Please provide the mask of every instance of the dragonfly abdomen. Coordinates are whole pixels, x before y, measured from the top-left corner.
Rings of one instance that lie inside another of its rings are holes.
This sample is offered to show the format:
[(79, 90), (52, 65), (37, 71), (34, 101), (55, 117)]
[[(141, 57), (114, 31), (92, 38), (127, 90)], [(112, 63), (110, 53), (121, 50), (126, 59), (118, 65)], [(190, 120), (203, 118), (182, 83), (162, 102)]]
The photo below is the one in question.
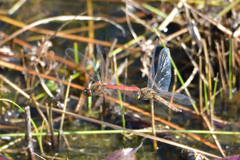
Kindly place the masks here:
[(176, 112), (182, 112), (182, 110), (177, 108), (178, 107), (173, 106), (175, 105), (167, 101), (157, 94), (156, 93), (153, 97), (153, 99), (155, 99), (157, 101), (162, 103), (166, 105), (170, 108)]
[(113, 85), (109, 83), (108, 82), (107, 87), (110, 89), (122, 90), (129, 91), (140, 91), (140, 88), (136, 87), (132, 87), (120, 86)]
[(109, 84), (102, 81), (97, 81), (93, 84), (97, 84), (99, 86), (107, 86)]

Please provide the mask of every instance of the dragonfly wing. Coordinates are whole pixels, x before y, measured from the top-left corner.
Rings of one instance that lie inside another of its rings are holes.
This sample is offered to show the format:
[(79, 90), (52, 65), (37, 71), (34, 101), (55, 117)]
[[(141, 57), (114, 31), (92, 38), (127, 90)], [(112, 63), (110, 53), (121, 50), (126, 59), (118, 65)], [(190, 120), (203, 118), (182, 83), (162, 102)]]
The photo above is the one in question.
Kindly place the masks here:
[(106, 80), (106, 75), (105, 77), (106, 70), (105, 63), (102, 53), (101, 49), (99, 45), (100, 44), (96, 44), (97, 54), (97, 59), (99, 62), (97, 63), (100, 63), (100, 67), (99, 67), (101, 75), (101, 80), (104, 81)]
[(154, 49), (153, 52), (151, 65), (149, 69), (149, 74), (147, 87), (152, 88), (154, 84), (155, 70), (154, 66), (155, 58), (155, 54), (158, 42), (158, 38), (155, 43)]
[(97, 57), (100, 62), (100, 68), (101, 76), (101, 80), (105, 82), (110, 81), (112, 77), (112, 75), (109, 71), (108, 67), (105, 62), (103, 57), (101, 49), (99, 45), (100, 44), (96, 44), (97, 52)]
[(169, 91), (168, 90), (170, 84), (171, 78), (171, 67), (170, 50), (167, 48), (163, 48), (160, 53), (159, 56), (157, 68), (156, 74), (154, 79), (155, 80), (153, 81), (157, 83), (157, 87), (156, 84), (154, 85), (153, 89), (160, 89), (165, 91)]
[[(138, 96), (138, 91), (134, 91), (124, 90), (119, 90), (120, 91), (122, 96), (125, 95), (129, 98), (134, 99), (136, 99)], [(108, 89), (108, 94), (113, 97), (117, 99), (119, 98), (118, 95), (118, 90), (117, 89)]]
[(124, 62), (120, 64), (117, 68), (117, 73), (115, 72), (114, 74), (108, 73), (111, 74), (112, 78), (111, 76), (111, 80), (110, 83), (115, 85), (116, 83), (116, 73), (118, 77), (123, 73), (124, 73), (124, 71), (128, 63), (126, 59)]
[(174, 93), (165, 91), (160, 89), (156, 89), (155, 91), (163, 98), (169, 101), (173, 98), (173, 102), (178, 103), (184, 105), (191, 105), (193, 101), (194, 104), (196, 102), (193, 99), (186, 96), (182, 94), (178, 93)]
[(76, 55), (75, 52), (75, 50), (71, 48), (67, 48), (65, 51), (66, 56), (72, 61), (79, 66), (82, 70), (83, 71), (88, 75), (91, 80), (96, 81), (97, 79), (97, 77), (93, 76), (95, 77), (90, 76), (86, 71), (92, 69), (96, 68), (95, 67), (94, 62), (87, 57), (82, 54), (82, 53), (77, 51)]
[(86, 70), (90, 70), (88, 69), (94, 68), (94, 64), (92, 60), (91, 60), (87, 57), (82, 54), (82, 53), (77, 51), (77, 54), (75, 54), (75, 50), (71, 48), (67, 48), (65, 51), (66, 56), (72, 61), (77, 64), (83, 69)]

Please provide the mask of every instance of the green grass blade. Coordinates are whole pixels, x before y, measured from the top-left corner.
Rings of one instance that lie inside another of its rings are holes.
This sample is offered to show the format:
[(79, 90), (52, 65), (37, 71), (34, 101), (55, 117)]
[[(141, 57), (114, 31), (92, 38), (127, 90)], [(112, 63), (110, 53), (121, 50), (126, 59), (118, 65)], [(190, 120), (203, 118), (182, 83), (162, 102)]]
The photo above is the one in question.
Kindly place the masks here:
[[(125, 129), (125, 124), (124, 109), (122, 103), (122, 98), (121, 93), (118, 89), (117, 93), (118, 91), (118, 96), (120, 103), (121, 112), (122, 118), (122, 124), (124, 129)], [(120, 86), (119, 85), (120, 83), (119, 82), (119, 78), (117, 72), (118, 74), (117, 70), (119, 69), (117, 69), (116, 54), (113, 55), (114, 65), (116, 80), (116, 85)], [(125, 134), (125, 131), (123, 131), (123, 135), (126, 135)], [(125, 140), (125, 136), (124, 137)]]
[(230, 2), (228, 6), (224, 9), (219, 12), (216, 16), (218, 18), (222, 17), (225, 13), (226, 14), (234, 7), (240, 2), (240, 0), (238, 0)]
[(167, 18), (168, 15), (167, 14), (152, 6), (148, 4), (144, 3), (143, 2), (142, 6), (154, 13), (162, 17), (163, 18)]
[(204, 92), (205, 103), (207, 114), (209, 114), (209, 110), (208, 101), (208, 94), (206, 85), (203, 80)]
[(217, 88), (217, 84), (219, 80), (218, 79), (218, 73), (215, 79), (214, 77), (215, 81), (214, 88), (213, 96), (214, 96), (212, 100), (212, 110), (214, 111), (215, 95)]
[(78, 51), (78, 47), (77, 42), (74, 42), (74, 59), (77, 65), (78, 64), (79, 64)]

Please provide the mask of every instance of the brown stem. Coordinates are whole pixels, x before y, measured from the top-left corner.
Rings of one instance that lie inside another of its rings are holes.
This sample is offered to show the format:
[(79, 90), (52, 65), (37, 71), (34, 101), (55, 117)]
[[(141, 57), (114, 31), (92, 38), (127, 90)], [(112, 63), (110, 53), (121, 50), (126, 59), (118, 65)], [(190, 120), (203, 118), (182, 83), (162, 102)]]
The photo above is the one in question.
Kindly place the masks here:
[(30, 108), (31, 107), (27, 106), (25, 108), (25, 141), (28, 154), (28, 158), (29, 160), (33, 160), (37, 159), (35, 157), (32, 141), (31, 128), (31, 123)]
[[(156, 137), (155, 123), (154, 112), (154, 100), (152, 99), (150, 100), (151, 106), (151, 110), (152, 124), (152, 132), (155, 137)], [(153, 140), (153, 147), (156, 152), (157, 149), (157, 141), (155, 140)]]

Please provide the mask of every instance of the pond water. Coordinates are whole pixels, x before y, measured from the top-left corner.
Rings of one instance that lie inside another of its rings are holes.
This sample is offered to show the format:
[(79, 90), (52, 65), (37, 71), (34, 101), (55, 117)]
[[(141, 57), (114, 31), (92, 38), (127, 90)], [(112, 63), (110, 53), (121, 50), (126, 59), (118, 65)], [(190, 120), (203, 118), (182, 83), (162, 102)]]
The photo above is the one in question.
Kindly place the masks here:
[[(117, 1), (88, 1), (90, 2), (71, 0), (67, 1), (63, 0), (34, 0), (26, 1), (13, 15), (2, 15), (0, 19), (5, 16), (25, 24), (29, 24), (39, 20), (55, 16), (72, 15), (87, 15), (88, 9), (92, 9), (94, 17), (104, 17), (117, 22), (124, 28), (126, 35), (124, 37), (121, 30), (105, 21), (94, 21), (94, 25), (98, 26), (94, 31), (94, 38), (100, 41), (101, 50), (105, 59), (110, 49), (110, 45), (103, 43), (106, 42), (112, 43), (116, 37), (117, 43), (122, 45), (131, 41), (133, 37), (125, 19), (125, 14), (121, 9), (125, 7), (124, 3)], [(193, 159), (191, 152), (176, 146), (158, 142), (158, 150), (155, 152), (153, 148), (153, 141), (149, 139), (144, 139), (140, 136), (132, 135), (128, 133), (124, 141), (123, 134), (98, 134), (84, 135), (78, 134), (66, 135), (67, 144), (62, 137), (58, 149), (51, 149), (50, 138), (43, 137), (43, 144), (46, 159), (102, 159), (106, 158), (109, 153), (125, 148), (136, 148), (143, 140), (143, 145), (136, 153), (136, 159)], [(239, 95), (238, 91), (239, 75), (238, 70), (236, 65), (234, 74), (236, 81), (232, 100), (228, 100), (229, 92), (227, 89), (216, 96), (214, 107), (214, 117), (209, 116), (204, 112), (209, 120), (211, 119), (216, 131), (239, 131), (240, 127), (239, 122)], [(155, 102), (154, 107), (156, 117), (155, 121), (157, 130), (179, 129), (179, 127), (189, 130), (209, 130), (203, 118), (194, 113), (194, 107), (185, 105), (182, 112), (176, 112), (172, 111), (165, 105)], [(80, 20), (73, 20), (61, 29), (60, 33), (68, 34), (68, 36), (63, 36), (56, 34), (56, 37), (51, 37), (52, 47), (50, 48), (56, 56), (65, 57), (65, 48), (74, 48), (74, 42), (76, 43), (80, 52), (87, 53), (89, 48), (88, 40), (80, 40), (69, 38), (73, 35), (84, 37), (88, 37), (88, 21)], [(144, 73), (144, 63), (140, 60), (149, 60), (151, 55), (147, 55), (139, 45), (135, 45), (135, 50), (128, 49), (121, 52), (117, 55), (118, 65), (124, 62), (127, 57), (129, 64), (127, 71), (128, 75), (126, 80), (124, 73), (119, 77), (121, 83), (125, 83), (142, 88), (146, 87), (148, 82), (147, 76), (142, 76)], [(87, 105), (87, 98), (82, 98), (83, 104), (77, 114), (122, 126), (122, 118), (119, 105), (111, 102), (101, 97), (92, 97), (93, 106), (92, 110), (93, 114), (89, 114), (89, 109)], [(211, 134), (197, 134), (198, 138), (191, 136), (185, 133), (158, 133), (156, 136), (216, 155), (221, 156), (219, 151)], [(194, 68), (191, 62), (179, 43), (176, 39), (165, 44), (170, 48), (172, 58), (176, 65), (184, 81), (187, 81)], [(24, 114), (15, 109), (9, 105), (2, 103), (2, 115), (1, 124), (17, 126), (21, 126), (21, 129), (2, 129), (0, 133), (20, 133), (24, 132), (24, 123), (18, 120), (23, 120)], [(97, 124), (67, 115), (64, 122), (63, 131), (72, 131), (113, 130), (108, 126)], [(62, 24), (67, 21), (52, 21), (52, 22), (36, 26), (35, 30), (24, 32), (17, 37), (33, 46), (37, 47), (37, 41), (41, 41), (43, 34), (38, 29), (44, 29), (48, 31), (57, 31)], [(29, 94), (34, 93), (36, 96), (45, 92), (38, 81), (35, 88), (27, 85), (26, 77), (21, 72), (2, 68), (1, 73)], [(145, 114), (125, 107), (126, 128), (133, 129), (151, 128), (151, 118)], [(238, 154), (240, 145), (238, 139), (238, 135), (222, 135), (216, 135), (226, 155), (231, 155)], [(130, 10), (132, 12), (150, 25), (159, 25), (163, 19), (148, 11), (141, 7), (137, 9), (131, 5)], [(26, 159), (23, 139), (21, 142), (15, 144), (1, 153), (6, 157), (16, 159)], [(165, 36), (171, 35), (186, 27), (184, 13), (183, 16), (172, 22), (162, 34)], [(28, 105), (28, 100), (20, 94), (16, 95), (16, 91), (7, 85), (3, 85), (11, 92), (3, 92), (2, 97), (14, 100), (22, 107)], [(199, 73), (196, 74), (188, 88), (191, 95), (196, 102), (196, 106), (200, 109), (199, 92)], [(178, 37), (192, 50), (191, 54), (199, 67), (199, 57), (194, 54), (198, 51), (196, 45), (192, 44), (193, 40), (188, 32)], [(151, 113), (150, 101), (139, 100), (126, 97), (125, 100), (128, 104), (147, 112)], [(144, 34), (146, 40), (150, 38), (155, 40), (157, 36), (149, 31), (142, 25), (132, 20), (132, 27), (138, 36)], [(12, 21), (1, 20), (1, 31), (9, 35), (18, 30), (20, 26)], [(67, 110), (71, 112), (75, 111), (78, 101), (74, 97), (79, 97), (82, 91), (72, 88), (70, 90), (70, 99), (68, 103)], [(68, 66), (65, 71), (63, 64), (58, 70), (52, 71), (49, 75), (57, 78), (56, 71), (60, 79), (65, 76), (66, 80), (73, 71), (73, 67)], [(168, 14), (177, 3), (173, 2), (169, 3), (151, 2), (151, 6), (157, 7)], [(20, 55), (21, 49), (26, 54), (31, 52), (25, 47), (20, 46), (11, 41), (3, 45), (10, 46), (16, 55)], [(31, 109), (31, 115), (37, 126), (41, 126), (42, 119), (35, 108), (33, 103), (30, 103)], [(209, 55), (213, 74), (211, 78), (216, 77), (216, 73), (220, 72), (216, 56)], [(172, 74), (169, 92), (175, 87), (176, 91), (181, 85), (179, 79), (174, 82), (176, 78), (172, 67)], [(61, 114), (53, 112), (53, 118), (57, 118), (54, 123), (54, 131), (58, 131), (60, 126), (60, 120)], [(86, 87), (84, 72), (80, 72), (80, 76), (72, 82)], [(52, 102), (51, 98), (46, 95), (37, 101), (44, 105)], [(15, 1), (9, 2), (1, 2), (1, 6), (6, 10), (16, 2)], [(34, 151), (40, 155), (40, 149), (34, 135)], [(22, 60), (19, 58), (7, 62), (22, 66)], [(2, 137), (2, 146), (17, 138), (13, 137), (7, 140)], [(45, 78), (44, 82), (50, 86), (60, 85), (49, 80)], [(155, 65), (157, 65), (157, 60), (161, 47), (158, 47), (156, 51)], [(209, 53), (212, 52), (216, 55), (215, 50), (211, 49), (210, 40), (207, 42), (209, 47)], [(204, 70), (207, 65), (204, 57), (203, 60), (203, 74), (207, 77)], [(202, 26), (200, 26), (201, 34), (207, 39)], [(223, 43), (228, 44), (229, 39), (223, 39)], [(215, 83), (212, 79), (212, 93)], [(113, 63), (108, 68), (114, 69)], [(223, 88), (218, 83), (217, 89)], [(162, 121), (171, 122), (172, 126)], [(213, 38), (209, 32), (208, 39)], [(210, 6), (214, 15), (214, 7)], [(203, 143), (195, 139), (203, 139)], [(96, 47), (93, 48), (96, 56)], [(139, 6), (144, 5), (138, 1)], [(186, 96), (185, 91), (180, 92)], [(57, 141), (57, 136), (55, 136), (55, 144)], [(113, 62), (112, 57), (108, 61)], [(63, 92), (66, 93), (66, 85)], [(171, 127), (174, 125), (178, 126), (175, 128)], [(58, 94), (54, 90), (53, 94)], [(102, 107), (105, 108), (101, 113)], [(203, 57), (205, 53), (201, 53)], [(45, 114), (47, 110), (43, 110)]]

